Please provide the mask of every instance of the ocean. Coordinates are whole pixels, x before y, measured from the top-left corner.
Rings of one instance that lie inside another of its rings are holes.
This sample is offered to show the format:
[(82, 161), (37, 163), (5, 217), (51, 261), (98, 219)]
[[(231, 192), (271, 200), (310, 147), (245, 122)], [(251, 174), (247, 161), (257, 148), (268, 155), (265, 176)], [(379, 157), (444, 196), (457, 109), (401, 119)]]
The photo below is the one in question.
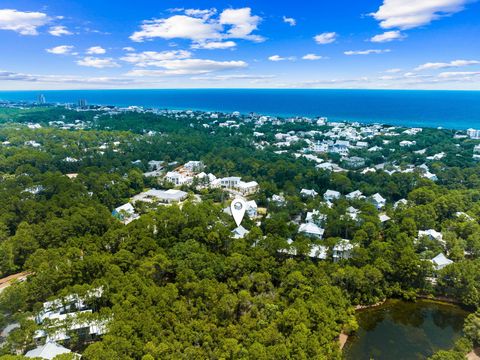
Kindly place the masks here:
[(134, 105), (162, 109), (195, 110), (229, 112), (238, 111), (245, 114), (253, 112), (266, 115), (285, 116), (323, 116), (335, 121), (356, 121), (364, 123), (379, 123), (412, 127), (439, 127), (455, 129), (480, 128), (480, 91), (432, 91), (388, 90), (327, 90), (275, 89), (150, 89), (148, 90), (90, 90), (46, 91), (0, 91), (0, 100), (20, 101), (18, 100), (35, 101), (39, 94), (44, 94), (48, 103), (75, 103), (80, 99), (85, 99), (89, 104), (125, 106)]

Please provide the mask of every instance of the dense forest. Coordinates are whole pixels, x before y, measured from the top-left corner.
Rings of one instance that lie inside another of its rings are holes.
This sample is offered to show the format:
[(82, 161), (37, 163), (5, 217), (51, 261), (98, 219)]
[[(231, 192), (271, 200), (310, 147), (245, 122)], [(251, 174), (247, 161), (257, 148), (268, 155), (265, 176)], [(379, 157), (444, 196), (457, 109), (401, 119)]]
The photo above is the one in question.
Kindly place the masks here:
[[(0, 111), (0, 278), (22, 272), (29, 275), (0, 293), (0, 328), (13, 323), (20, 324), (4, 340), (0, 353), (1, 360), (19, 359), (36, 345), (35, 333), (42, 328), (34, 319), (44, 302), (74, 294), (86, 296), (94, 289), (104, 289), (100, 297), (92, 300), (95, 318), (108, 319), (108, 332), (91, 342), (72, 336), (65, 345), (88, 360), (135, 359), (342, 359), (337, 336), (356, 331), (355, 306), (374, 304), (393, 297), (414, 301), (418, 297), (448, 298), (472, 311), (465, 324), (464, 336), (454, 349), (441, 351), (432, 359), (463, 359), (465, 353), (480, 342), (480, 164), (471, 157), (477, 141), (455, 136), (454, 130), (426, 129), (415, 135), (415, 148), (398, 145), (413, 136), (401, 132), (393, 138), (381, 135), (368, 139), (369, 146), (379, 146), (381, 150), (354, 149), (352, 153), (365, 159), (368, 167), (385, 164), (384, 170), (365, 172), (351, 170), (336, 172), (317, 168), (307, 159), (293, 154), (304, 146), (301, 140), (282, 153), (272, 145), (275, 134), (329, 129), (309, 122), (258, 125), (246, 119), (240, 127), (219, 127), (197, 112), (181, 116), (143, 112), (76, 111), (57, 106), (19, 111)], [(145, 189), (171, 187), (159, 179), (144, 176), (151, 160), (164, 161), (167, 170), (191, 160), (201, 160), (209, 173), (258, 181), (259, 192), (251, 196), (266, 213), (260, 220), (246, 219), (243, 224), (250, 232), (242, 239), (233, 238), (234, 220), (223, 210), (230, 202), (227, 191), (183, 185), (190, 198), (180, 205), (137, 208), (140, 218), (126, 225), (111, 215), (114, 209)], [(322, 240), (300, 234), (295, 220), (318, 208), (326, 218)], [(429, 161), (429, 168), (439, 178), (433, 182), (415, 171), (388, 173), (388, 166), (418, 166), (427, 162), (426, 157), (441, 152), (446, 156)], [(382, 223), (377, 207), (364, 199), (349, 199), (344, 196), (358, 189), (367, 197), (379, 192), (386, 200), (385, 212), (390, 220)], [(342, 239), (349, 239), (355, 246), (351, 257), (338, 261), (330, 260), (333, 247)], [(441, 252), (454, 262), (437, 271), (430, 260)], [(326, 261), (309, 256), (312, 246), (322, 244), (329, 250)], [(329, 188), (343, 195), (328, 207), (321, 197)], [(433, 228), (444, 234), (442, 243), (418, 233)], [(301, 197), (300, 189), (315, 189), (319, 197)], [(55, 124), (81, 122), (85, 127), (67, 129)], [(360, 211), (357, 220), (345, 215), (351, 205)], [(338, 154), (319, 154), (325, 161), (339, 161)], [(257, 147), (254, 132), (261, 133), (265, 146)], [(281, 205), (270, 200), (281, 193), (286, 201)], [(70, 359), (71, 355), (59, 355), (57, 359)], [(293, 246), (295, 255), (283, 250)]]

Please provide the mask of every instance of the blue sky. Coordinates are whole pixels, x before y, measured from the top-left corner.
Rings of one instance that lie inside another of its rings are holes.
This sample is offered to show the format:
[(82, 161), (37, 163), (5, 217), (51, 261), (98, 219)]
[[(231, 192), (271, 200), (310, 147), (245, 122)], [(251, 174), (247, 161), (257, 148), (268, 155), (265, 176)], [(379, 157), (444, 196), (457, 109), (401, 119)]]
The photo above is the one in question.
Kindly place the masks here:
[(480, 0), (399, 0), (273, 1), (269, 0), (241, 1), (182, 1), (178, 0), (94, 1), (57, 0), (53, 1), (0, 0), (0, 89), (87, 89), (118, 88), (356, 88), (415, 89), (480, 89)]

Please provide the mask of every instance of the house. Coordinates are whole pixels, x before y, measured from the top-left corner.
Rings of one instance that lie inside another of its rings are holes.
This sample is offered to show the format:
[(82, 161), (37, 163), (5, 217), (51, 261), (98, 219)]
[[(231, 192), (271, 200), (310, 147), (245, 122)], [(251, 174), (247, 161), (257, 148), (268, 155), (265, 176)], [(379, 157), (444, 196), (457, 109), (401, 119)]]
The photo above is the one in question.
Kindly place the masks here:
[(318, 194), (315, 190), (311, 189), (302, 189), (300, 193), (302, 195), (300, 196), (309, 197), (314, 197), (318, 195)]
[(328, 249), (328, 247), (321, 245), (317, 245), (315, 244), (310, 248), (309, 257), (318, 259), (325, 260), (327, 259)]
[(408, 147), (416, 145), (416, 141), (411, 141), (403, 140), (405, 141), (400, 141), (399, 143), (400, 147)]
[(370, 201), (377, 209), (381, 209), (385, 207), (386, 203), (386, 199), (382, 197), (379, 193), (376, 193), (370, 197)]
[(340, 192), (332, 190), (328, 190), (324, 193), (323, 198), (327, 201), (333, 201), (340, 198), (341, 196)]
[(342, 140), (338, 140), (329, 148), (330, 152), (337, 153), (344, 156), (348, 155), (349, 151), (350, 143), (349, 141)]
[(391, 219), (388, 215), (384, 214), (379, 214), (379, 219), (381, 223), (385, 223), (387, 221), (391, 220)]
[(357, 190), (356, 190), (346, 195), (346, 198), (349, 200), (364, 199), (365, 197), (361, 191)]
[(150, 171), (159, 171), (163, 169), (163, 165), (164, 163), (165, 162), (161, 161), (152, 160), (148, 162), (148, 166)]
[(139, 215), (135, 213), (135, 209), (131, 203), (127, 203), (125, 204), (120, 206), (116, 208), (112, 211), (112, 215), (121, 221), (125, 224), (127, 224), (136, 219), (140, 216)]
[(365, 166), (365, 159), (361, 157), (353, 156), (352, 157), (348, 157), (343, 159), (343, 163), (344, 162), (346, 167), (353, 169), (356, 169)]
[(195, 173), (203, 171), (205, 167), (204, 163), (201, 161), (190, 161), (183, 165), (183, 168), (193, 173)]
[(351, 206), (347, 208), (347, 215), (353, 220), (357, 221), (358, 219), (358, 215), (360, 214), (360, 210), (357, 209)]
[(320, 239), (322, 238), (325, 230), (321, 228), (317, 225), (313, 223), (309, 222), (310, 223), (304, 223), (300, 225), (298, 232), (307, 236), (315, 238)]
[(333, 248), (333, 258), (334, 262), (341, 261), (339, 260), (345, 259), (349, 259), (352, 255), (352, 251), (354, 247), (350, 242), (350, 241), (345, 239), (341, 239)]
[(311, 212), (307, 212), (305, 221), (308, 223), (314, 223), (318, 225), (319, 225), (327, 219), (327, 217), (325, 214), (321, 214), (319, 210), (314, 210)]
[(176, 171), (171, 171), (166, 173), (165, 180), (175, 185), (176, 186), (180, 186), (182, 185), (191, 183), (193, 181), (193, 177), (185, 175)]
[[(27, 352), (24, 357), (39, 359), (37, 358), (49, 360), (53, 359), (57, 356), (63, 354), (71, 353), (71, 350), (59, 345), (52, 341), (47, 341), (45, 344)], [(75, 357), (80, 358), (80, 355), (76, 354), (75, 353)]]
[(239, 183), (241, 180), (241, 178), (239, 177), (227, 177), (219, 179), (221, 188), (227, 188), (232, 189), (237, 188)]
[(435, 240), (443, 244), (444, 242), (442, 233), (437, 231), (433, 229), (430, 229), (426, 230), (419, 230), (418, 233), (418, 238), (422, 237), (426, 237), (430, 239), (431, 240)]
[(245, 237), (249, 232), (249, 231), (245, 229), (241, 224), (240, 226), (239, 226), (233, 230), (232, 229), (233, 238), (236, 239), (241, 239)]
[(257, 182), (255, 181), (246, 182), (240, 181), (237, 186), (238, 191), (242, 194), (244, 195), (248, 195), (253, 194), (258, 190), (259, 186)]
[(432, 263), (436, 271), (438, 271), (453, 263), (453, 261), (449, 259), (442, 253), (439, 254), (431, 260)]
[(146, 202), (148, 203), (159, 202), (168, 204), (181, 202), (187, 198), (188, 194), (183, 191), (175, 189), (163, 190), (151, 189), (141, 193), (134, 196), (131, 200), (134, 203), (138, 201)]
[(273, 196), (272, 194), (271, 202), (275, 203), (276, 205), (281, 206), (286, 204), (286, 200), (284, 196), (282, 194), (278, 195), (274, 194)]
[(394, 203), (393, 208), (396, 209), (400, 206), (405, 206), (409, 203), (408, 202), (406, 199), (402, 199), (398, 200), (398, 201)]

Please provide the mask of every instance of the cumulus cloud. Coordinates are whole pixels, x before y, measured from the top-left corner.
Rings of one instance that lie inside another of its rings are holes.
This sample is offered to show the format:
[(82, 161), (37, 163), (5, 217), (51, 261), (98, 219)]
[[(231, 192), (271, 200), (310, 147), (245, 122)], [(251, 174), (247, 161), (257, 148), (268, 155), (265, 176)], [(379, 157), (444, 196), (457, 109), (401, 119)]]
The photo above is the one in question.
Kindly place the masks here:
[(472, 0), (384, 0), (383, 3), (376, 12), (371, 14), (376, 20), (380, 22), (380, 26), (385, 29), (397, 28), (403, 30), (410, 29), (429, 24), (429, 23), (442, 17), (449, 16), (463, 10), (468, 2)]
[(160, 38), (169, 40), (178, 38), (190, 40), (198, 46), (213, 43), (210, 47), (225, 48), (232, 47), (230, 42), (219, 44), (226, 39), (246, 39), (252, 41), (259, 42), (264, 40), (264, 38), (253, 33), (257, 28), (262, 19), (258, 16), (252, 15), (250, 7), (235, 9), (226, 9), (218, 16), (214, 17), (217, 11), (192, 9), (183, 10), (183, 14), (174, 15), (167, 18), (148, 20), (144, 21), (141, 26), (139, 31), (134, 32), (130, 37), (131, 40), (138, 42)]
[(438, 75), (439, 78), (469, 78), (473, 77), (480, 76), (480, 72), (443, 72)]
[(359, 50), (355, 51), (349, 50), (351, 51), (345, 51), (344, 54), (349, 56), (354, 55), (363, 55), (378, 54), (387, 53), (391, 51), (390, 49), (370, 49), (366, 50)]
[(65, 26), (53, 26), (51, 27), (50, 27), (48, 32), (52, 35), (55, 36), (59, 37), (65, 35), (73, 35), (73, 33), (68, 30)]
[(135, 50), (135, 48), (131, 47), (123, 47), (122, 51), (123, 50), (127, 52), (134, 52)]
[(81, 66), (87, 67), (91, 67), (100, 69), (105, 68), (113, 68), (121, 66), (117, 63), (111, 58), (100, 58), (88, 56), (81, 59), (77, 61), (77, 64)]
[(296, 26), (296, 20), (294, 18), (283, 16), (283, 22), (284, 22), (290, 25), (291, 26)]
[(74, 46), (68, 45), (61, 45), (52, 48), (46, 49), (47, 52), (53, 54), (59, 55), (63, 55), (72, 54), (72, 50), (74, 49)]
[(105, 54), (106, 52), (106, 50), (100, 46), (95, 46), (88, 48), (86, 52), (88, 54), (94, 55), (98, 55)]
[(159, 65), (162, 66), (162, 61), (169, 60), (185, 59), (190, 58), (192, 54), (188, 51), (182, 50), (173, 50), (171, 51), (156, 52), (154, 51), (147, 51), (139, 53), (130, 53), (125, 56), (121, 58), (121, 60), (135, 65), (140, 67), (155, 66)]
[(429, 70), (435, 70), (447, 68), (452, 68), (461, 67), (480, 64), (480, 61), (472, 60), (453, 60), (455, 61), (447, 62), (429, 62), (421, 65), (415, 68), (416, 71)]
[(394, 31), (389, 31), (373, 36), (370, 40), (371, 42), (380, 43), (388, 42), (396, 40), (401, 40), (405, 38), (407, 36), (396, 30)]
[(323, 57), (315, 54), (307, 54), (301, 58), (304, 60), (318, 60), (323, 59)]
[(295, 60), (295, 57), (284, 57), (277, 55), (273, 55), (269, 57), (268, 56), (268, 60), (275, 62), (284, 61), (291, 61)]
[(321, 45), (328, 44), (335, 42), (337, 37), (337, 33), (335, 32), (324, 32), (326, 33), (322, 33), (315, 36), (314, 39), (316, 42), (316, 43)]
[(180, 59), (176, 60), (169, 60), (159, 61), (154, 64), (162, 70), (152, 69), (134, 69), (126, 74), (130, 76), (140, 76), (144, 77), (153, 76), (178, 75), (198, 75), (205, 74), (217, 71), (228, 70), (232, 70), (244, 68), (249, 65), (243, 61), (218, 61), (206, 59)]
[(396, 68), (391, 68), (393, 69), (389, 69), (384, 72), (386, 73), (399, 73), (403, 70), (402, 69)]
[(49, 23), (51, 19), (47, 14), (40, 12), (26, 12), (18, 11), (14, 9), (0, 9), (0, 30), (9, 30), (14, 31), (22, 35), (38, 35), (38, 28), (43, 26)]

